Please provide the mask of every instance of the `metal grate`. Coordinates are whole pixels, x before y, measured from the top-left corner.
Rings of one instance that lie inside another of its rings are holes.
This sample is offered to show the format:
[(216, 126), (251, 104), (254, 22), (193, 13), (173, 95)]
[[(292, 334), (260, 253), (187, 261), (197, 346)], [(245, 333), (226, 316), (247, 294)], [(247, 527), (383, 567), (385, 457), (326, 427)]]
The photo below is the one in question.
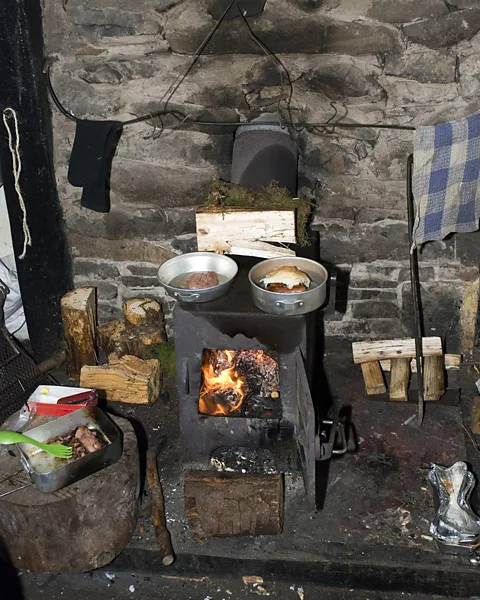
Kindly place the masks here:
[(6, 419), (21, 408), (28, 398), (44, 377), (37, 368), (34, 361), (19, 347), (15, 343), (10, 337), (6, 329), (0, 328), (0, 424), (3, 424)]

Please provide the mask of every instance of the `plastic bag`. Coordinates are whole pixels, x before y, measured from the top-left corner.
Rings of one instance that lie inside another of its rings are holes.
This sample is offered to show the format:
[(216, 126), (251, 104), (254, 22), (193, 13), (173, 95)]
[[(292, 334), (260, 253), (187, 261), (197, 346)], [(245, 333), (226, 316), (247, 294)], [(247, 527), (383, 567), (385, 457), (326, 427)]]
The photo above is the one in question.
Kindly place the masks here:
[(0, 280), (8, 287), (9, 291), (5, 299), (3, 309), (5, 321), (5, 325), (8, 331), (20, 341), (29, 339), (29, 336), (23, 306), (14, 255), (13, 254), (0, 259)]

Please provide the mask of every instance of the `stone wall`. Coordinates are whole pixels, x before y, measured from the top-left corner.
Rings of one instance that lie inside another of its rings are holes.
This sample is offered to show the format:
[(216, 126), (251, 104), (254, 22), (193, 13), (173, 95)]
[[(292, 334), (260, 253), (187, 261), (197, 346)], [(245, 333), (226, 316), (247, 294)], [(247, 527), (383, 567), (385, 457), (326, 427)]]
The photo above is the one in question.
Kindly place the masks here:
[[(411, 131), (378, 130), (373, 125), (383, 123), (419, 125), (440, 123), (465, 116), (480, 109), (480, 8), (475, 0), (267, 0), (263, 14), (249, 20), (253, 31), (277, 55), (288, 70), (292, 86), (290, 113), (294, 121), (324, 122), (332, 117), (373, 126), (363, 129), (302, 129), (295, 132), (300, 152), (300, 188), (315, 200), (314, 227), (320, 231), (322, 258), (339, 266), (351, 283), (344, 313), (337, 313), (326, 322), (327, 334), (357, 338), (408, 334), (411, 329), (405, 189), (406, 158), (413, 148)], [(67, 184), (66, 173), (76, 126), (53, 109), (55, 152), (58, 185), (73, 254), (77, 283), (95, 282), (99, 288), (101, 319), (117, 315), (123, 298), (144, 293), (165, 300), (155, 278), (156, 267), (169, 256), (195, 248), (194, 214), (214, 176), (228, 179), (234, 128), (181, 125), (157, 135), (148, 123), (125, 128), (118, 145), (111, 175), (112, 212), (102, 215), (80, 208), (80, 190)], [(61, 101), (79, 117), (126, 119), (159, 108), (160, 99), (182, 71), (215, 22), (224, 0), (65, 0), (44, 0), (44, 24), (47, 52), (51, 59), (53, 84)], [(261, 111), (275, 112), (279, 104), (286, 119), (290, 85), (250, 36), (241, 19), (225, 21), (168, 106), (205, 120), (238, 122), (256, 116)], [(451, 349), (459, 349), (465, 317), (462, 312), (465, 288), (478, 290), (477, 233), (426, 245), (421, 258), (427, 331), (448, 335)]]

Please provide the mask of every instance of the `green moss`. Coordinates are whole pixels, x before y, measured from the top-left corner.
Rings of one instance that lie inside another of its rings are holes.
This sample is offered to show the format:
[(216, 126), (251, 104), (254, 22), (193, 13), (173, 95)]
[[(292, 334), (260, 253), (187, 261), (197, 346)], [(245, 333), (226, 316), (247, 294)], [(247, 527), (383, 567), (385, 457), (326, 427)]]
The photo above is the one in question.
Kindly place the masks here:
[(280, 186), (273, 181), (266, 187), (258, 191), (237, 185), (214, 180), (205, 209), (210, 210), (224, 210), (228, 208), (252, 208), (260, 210), (294, 210), (296, 217), (296, 234), (299, 245), (304, 246), (308, 244), (307, 226), (311, 210), (311, 202), (307, 197), (292, 198), (287, 188)]
[(164, 375), (170, 378), (174, 378), (176, 375), (176, 360), (173, 340), (160, 344), (154, 344), (149, 347), (146, 353), (146, 358), (157, 358), (160, 362), (161, 369)]

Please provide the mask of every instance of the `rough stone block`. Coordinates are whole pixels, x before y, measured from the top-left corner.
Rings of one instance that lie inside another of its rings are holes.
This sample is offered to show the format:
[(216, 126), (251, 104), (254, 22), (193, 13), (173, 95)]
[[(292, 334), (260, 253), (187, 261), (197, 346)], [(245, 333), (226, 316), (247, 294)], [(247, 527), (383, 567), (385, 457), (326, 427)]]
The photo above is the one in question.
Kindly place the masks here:
[[(110, 118), (115, 114), (119, 112), (121, 106), (120, 95), (118, 86), (105, 86), (101, 89), (77, 78), (71, 73), (56, 73), (54, 68), (53, 73), (53, 86), (58, 96), (62, 99), (62, 103), (78, 117), (94, 117), (98, 119), (106, 118)], [(66, 119), (62, 116), (63, 121)]]
[(88, 261), (76, 259), (74, 262), (74, 273), (75, 275), (87, 277), (93, 279), (113, 279), (119, 275), (119, 272), (116, 266), (107, 263), (101, 262)]
[(461, 265), (450, 265), (448, 266), (440, 266), (436, 268), (436, 281), (461, 281), (465, 282), (477, 280), (479, 275), (479, 267), (465, 267)]
[(137, 276), (150, 277), (156, 277), (158, 269), (158, 265), (142, 265), (128, 264), (127, 267), (128, 271), (133, 275)]
[[(435, 271), (434, 267), (419, 267), (419, 278), (421, 282), (431, 281), (435, 279)], [(401, 282), (410, 281), (410, 267), (404, 267), (400, 269), (399, 276), (399, 281)]]
[(398, 284), (397, 279), (372, 279), (374, 278), (366, 279), (356, 279), (352, 278), (349, 285), (353, 288), (368, 289), (391, 288), (396, 288)]
[(476, 51), (474, 54), (460, 61), (460, 83), (462, 96), (467, 99), (478, 99), (480, 92), (480, 77), (479, 73), (480, 65), (480, 60)]
[(398, 306), (392, 302), (388, 302), (379, 300), (373, 301), (358, 301), (353, 303), (352, 310), (352, 316), (356, 319), (385, 319), (398, 318), (400, 315), (400, 310)]
[(456, 258), (462, 265), (469, 266), (477, 266), (480, 262), (480, 231), (475, 232), (459, 234), (455, 234), (456, 250)]
[(400, 2), (397, 0), (373, 0), (373, 4), (367, 13), (367, 17), (388, 23), (405, 23), (424, 18), (434, 17), (446, 14), (449, 12), (447, 5), (443, 0), (423, 0), (420, 2), (417, 0), (403, 0)]
[(455, 56), (452, 52), (440, 50), (423, 50), (401, 55), (387, 55), (385, 58), (384, 71), (385, 75), (400, 77), (406, 79), (411, 79), (421, 83), (448, 83), (453, 82), (455, 78), (456, 62)]
[(404, 337), (408, 334), (399, 319), (388, 319), (346, 320), (339, 322), (325, 322), (325, 335), (343, 338), (347, 338), (351, 341), (370, 339), (384, 339), (400, 337)]
[(362, 289), (357, 289), (353, 288), (348, 290), (348, 296), (349, 300), (371, 300), (394, 301), (397, 299), (397, 294), (396, 290)]
[(98, 302), (97, 305), (97, 315), (98, 323), (101, 325), (113, 320), (115, 320), (123, 318), (123, 312), (120, 307), (110, 303)]
[(117, 159), (113, 161), (111, 181), (112, 190), (126, 201), (133, 203), (149, 203), (164, 207), (190, 206), (203, 204), (206, 200), (209, 188), (214, 177), (220, 177), (223, 173), (218, 167), (204, 168), (195, 168), (186, 166), (178, 167), (174, 164), (169, 166), (165, 165), (154, 165), (148, 162), (126, 159)]
[(420, 83), (410, 80), (393, 80), (387, 87), (389, 100), (396, 106), (401, 106), (405, 104), (435, 104), (440, 97), (443, 102), (450, 102), (458, 99), (458, 86), (454, 83), (441, 84), (435, 83)]
[(162, 135), (158, 139), (146, 138), (153, 133), (151, 126), (144, 124), (130, 128), (125, 128), (117, 147), (116, 156), (121, 159), (132, 159), (149, 163), (154, 163), (152, 166), (156, 173), (162, 170), (162, 165), (169, 166), (174, 164), (177, 168), (177, 180), (183, 176), (179, 167), (207, 167), (230, 166), (231, 162), (233, 143), (233, 135), (210, 135), (193, 131), (169, 131), (167, 135)]
[(480, 9), (476, 8), (472, 10), (456, 11), (445, 15), (416, 22), (406, 25), (403, 29), (404, 34), (411, 41), (434, 49), (451, 46), (465, 40), (470, 40), (480, 29)]
[(87, 280), (83, 277), (76, 276), (74, 279), (75, 286), (91, 286), (97, 288), (97, 299), (104, 301), (108, 301), (112, 300), (116, 298), (118, 294), (118, 289), (116, 284), (95, 280)]
[(304, 170), (308, 167), (320, 168), (331, 174), (359, 175), (361, 172), (361, 167), (359, 159), (354, 150), (356, 142), (353, 140), (340, 141), (323, 136), (319, 136), (309, 133), (304, 133), (299, 136), (298, 143)]
[(160, 32), (163, 21), (150, 0), (124, 0), (120, 3), (110, 0), (70, 0), (67, 6), (67, 12), (75, 25), (94, 25), (107, 27), (114, 30), (116, 34), (125, 35), (155, 34)]
[[(306, 16), (288, 9), (288, 2), (277, 2), (273, 4), (267, 3), (264, 12), (261, 16), (251, 19), (252, 28), (270, 50), (277, 53), (334, 53), (354, 55), (394, 52), (400, 52), (403, 46), (397, 32), (387, 26), (363, 21), (338, 21), (319, 14)], [(214, 22), (205, 9), (205, 2), (186, 3), (172, 10), (165, 27), (165, 36), (174, 52), (182, 54), (193, 54), (211, 29)], [(235, 20), (219, 30), (205, 50), (206, 54), (227, 54), (231, 53), (260, 54), (264, 51), (251, 39), (242, 20)]]
[[(242, 0), (241, 9), (245, 16), (249, 18), (260, 14), (263, 10), (266, 0)], [(216, 21), (220, 18), (229, 5), (229, 0), (208, 0), (207, 5), (208, 12)], [(237, 6), (235, 5), (230, 8), (225, 17), (226, 20), (230, 20), (236, 18), (240, 18)]]
[(172, 247), (176, 250), (181, 254), (198, 251), (197, 237), (196, 234), (184, 234), (186, 235), (176, 236), (171, 243)]
[(311, 91), (324, 94), (329, 98), (333, 100), (338, 100), (346, 98), (367, 97), (372, 102), (384, 100), (386, 96), (386, 92), (376, 79), (373, 73), (368, 70), (350, 62), (341, 62), (337, 61), (331, 64), (320, 64), (313, 68), (306, 71), (302, 77), (301, 84)]
[(160, 284), (157, 277), (139, 276), (122, 276), (122, 282), (126, 287), (135, 288), (151, 288), (156, 287)]
[(162, 245), (158, 242), (126, 239), (110, 240), (102, 238), (93, 237), (73, 232), (68, 232), (68, 239), (72, 254), (76, 257), (83, 257), (100, 258), (119, 262), (124, 261), (132, 261), (147, 262), (160, 265), (170, 258), (176, 256), (170, 249)]
[[(421, 285), (421, 296), (425, 335), (436, 335), (446, 339), (446, 350), (453, 353), (460, 352), (461, 331), (460, 320), (460, 309), (463, 297), (463, 284), (454, 282), (434, 282)], [(402, 321), (409, 330), (413, 332), (413, 312), (410, 283), (404, 283), (402, 290), (402, 311), (401, 315)]]

